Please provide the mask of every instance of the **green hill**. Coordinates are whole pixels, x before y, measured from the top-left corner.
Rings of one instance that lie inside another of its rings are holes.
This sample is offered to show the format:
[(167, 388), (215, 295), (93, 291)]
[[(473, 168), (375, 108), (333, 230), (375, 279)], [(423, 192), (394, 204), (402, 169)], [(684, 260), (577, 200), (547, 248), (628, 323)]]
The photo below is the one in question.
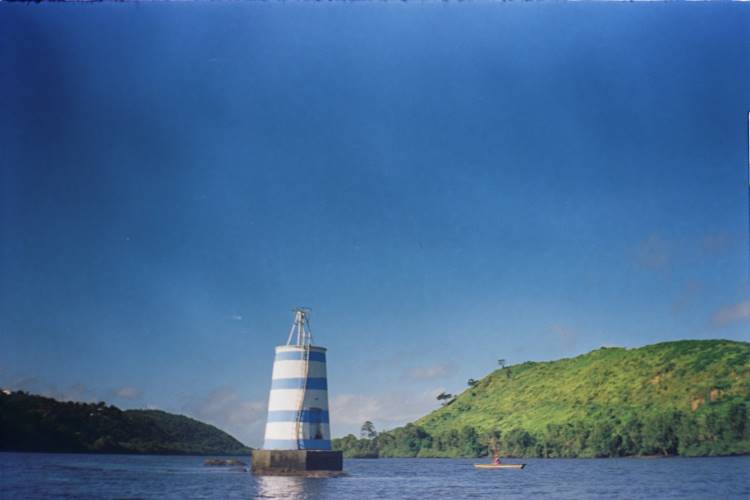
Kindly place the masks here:
[(226, 433), (212, 426), (187, 417), (156, 410), (123, 410), (103, 403), (94, 404), (73, 402), (60, 402), (53, 399), (20, 392), (0, 393), (0, 450), (15, 451), (134, 453), (187, 454), (248, 454), (251, 450)]
[(376, 440), (357, 440), (352, 436), (336, 441), (335, 445), (350, 455), (405, 456), (476, 456), (486, 453), (488, 441), (495, 441), (505, 455), (550, 457), (567, 456), (686, 455), (721, 455), (750, 453), (750, 421), (747, 409), (750, 404), (750, 344), (723, 340), (662, 342), (637, 349), (604, 348), (573, 358), (549, 362), (529, 362), (496, 370), (435, 411), (407, 426), (383, 433)]

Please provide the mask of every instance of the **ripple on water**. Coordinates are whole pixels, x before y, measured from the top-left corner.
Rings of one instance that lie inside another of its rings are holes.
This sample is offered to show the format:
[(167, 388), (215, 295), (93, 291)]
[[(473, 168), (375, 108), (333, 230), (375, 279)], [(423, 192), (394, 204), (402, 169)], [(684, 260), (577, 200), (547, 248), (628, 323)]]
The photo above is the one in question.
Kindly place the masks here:
[(480, 471), (473, 468), (474, 460), (422, 459), (345, 460), (346, 476), (335, 478), (257, 477), (239, 468), (211, 468), (203, 466), (203, 457), (42, 454), (0, 453), (0, 467), (3, 473), (1, 497), (33, 499), (50, 498), (238, 498), (289, 499), (350, 498), (357, 500), (431, 498), (633, 498), (750, 498), (750, 457), (642, 460), (638, 459), (600, 459), (523, 460), (528, 464), (524, 470)]

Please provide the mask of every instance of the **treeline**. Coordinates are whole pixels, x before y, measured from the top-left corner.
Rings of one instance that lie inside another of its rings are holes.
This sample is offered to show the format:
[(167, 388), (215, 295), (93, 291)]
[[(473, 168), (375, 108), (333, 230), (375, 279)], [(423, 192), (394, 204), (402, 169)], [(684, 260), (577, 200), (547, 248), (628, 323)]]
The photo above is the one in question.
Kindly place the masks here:
[(103, 402), (96, 403), (64, 402), (19, 391), (8, 394), (0, 392), (0, 450), (20, 451), (114, 453), (203, 454), (246, 454), (252, 451), (226, 433), (212, 426), (187, 417), (156, 410), (123, 410)]
[(692, 413), (674, 411), (646, 416), (631, 415), (623, 418), (609, 413), (589, 420), (547, 425), (545, 431), (534, 433), (518, 428), (503, 432), (499, 430), (479, 432), (473, 427), (467, 426), (433, 435), (423, 428), (412, 424), (368, 437), (358, 438), (351, 434), (333, 441), (334, 448), (343, 451), (348, 458), (402, 457), (478, 457), (487, 455), (494, 446), (502, 456), (551, 458), (558, 457), (617, 457), (642, 455), (683, 456), (708, 456), (742, 454), (750, 453), (750, 428), (746, 402), (738, 401), (729, 404), (707, 405)]

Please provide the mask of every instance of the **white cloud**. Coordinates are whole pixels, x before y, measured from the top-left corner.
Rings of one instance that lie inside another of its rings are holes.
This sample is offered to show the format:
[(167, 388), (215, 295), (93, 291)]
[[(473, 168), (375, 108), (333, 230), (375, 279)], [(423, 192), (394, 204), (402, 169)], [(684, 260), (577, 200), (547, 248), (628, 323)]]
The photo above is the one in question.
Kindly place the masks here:
[(406, 378), (417, 380), (433, 380), (445, 377), (453, 374), (456, 370), (454, 365), (447, 363), (440, 363), (429, 366), (411, 368), (405, 371)]
[[(329, 401), (332, 437), (342, 436), (351, 433), (358, 434), (362, 423), (367, 420), (373, 421), (379, 431), (403, 425), (419, 418), (439, 407), (435, 397), (445, 388), (437, 388), (420, 392), (398, 391), (371, 395), (351, 394), (338, 394)], [(229, 387), (220, 387), (203, 396), (194, 398), (183, 406), (182, 411), (190, 416), (213, 425), (227, 432), (247, 445), (257, 447), (262, 444), (267, 408), (267, 401), (255, 401), (243, 399), (235, 390)]]
[(133, 386), (124, 386), (115, 390), (115, 395), (120, 398), (131, 400), (139, 398), (141, 395), (141, 391), (137, 388)]
[(43, 380), (36, 377), (22, 377), (11, 381), (8, 386), (9, 389), (16, 391), (23, 391), (55, 399), (61, 401), (94, 402), (101, 400), (95, 392), (90, 388), (84, 384), (78, 383), (60, 389), (54, 384), (50, 384)]
[(63, 401), (76, 401), (91, 402), (99, 399), (93, 391), (85, 385), (78, 383), (79, 384), (74, 384), (60, 391), (53, 390), (52, 395), (53, 398)]
[(437, 388), (428, 391), (416, 392), (393, 392), (370, 395), (354, 394), (339, 394), (330, 401), (331, 427), (333, 437), (342, 436), (350, 433), (357, 434), (362, 423), (368, 420), (374, 422), (378, 430), (384, 430), (399, 426), (415, 420), (425, 415), (439, 406), (435, 397), (445, 389)]
[(22, 391), (34, 393), (41, 394), (42, 390), (42, 382), (36, 377), (21, 377), (10, 381), (8, 385), (9, 388), (14, 391)]
[(193, 399), (183, 406), (183, 410), (195, 418), (213, 425), (227, 432), (237, 439), (248, 445), (257, 447), (261, 445), (264, 431), (267, 406), (266, 401), (256, 401), (243, 399), (235, 390), (229, 387), (221, 387), (215, 389), (205, 396)]
[(133, 386), (126, 385), (118, 388), (102, 389), (104, 388), (93, 388), (81, 383), (75, 383), (60, 389), (57, 385), (35, 377), (21, 377), (10, 382), (9, 388), (13, 390), (19, 390), (55, 399), (59, 401), (92, 402), (96, 402), (103, 401), (111, 404), (113, 398), (119, 398), (127, 400), (134, 400), (140, 398), (142, 394), (141, 390)]
[(719, 309), (714, 315), (712, 319), (713, 324), (720, 327), (737, 322), (750, 320), (750, 299), (736, 304)]

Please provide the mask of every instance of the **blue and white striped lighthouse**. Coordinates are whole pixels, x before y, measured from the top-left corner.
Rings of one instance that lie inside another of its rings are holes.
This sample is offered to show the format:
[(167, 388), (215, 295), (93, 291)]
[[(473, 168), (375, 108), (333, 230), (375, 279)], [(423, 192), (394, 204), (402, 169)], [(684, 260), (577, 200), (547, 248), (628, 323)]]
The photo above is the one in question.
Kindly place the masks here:
[(263, 450), (331, 450), (328, 403), (326, 363), (326, 348), (312, 345), (312, 336), (309, 324), (309, 308), (296, 308), (294, 322), (286, 345), (276, 346)]
[(309, 308), (296, 308), (294, 320), (286, 345), (276, 347), (263, 448), (252, 451), (252, 472), (261, 475), (299, 475), (328, 476), (341, 474), (343, 469), (343, 452), (331, 449), (328, 402), (326, 359), (326, 348), (312, 345), (312, 336), (309, 324)]

